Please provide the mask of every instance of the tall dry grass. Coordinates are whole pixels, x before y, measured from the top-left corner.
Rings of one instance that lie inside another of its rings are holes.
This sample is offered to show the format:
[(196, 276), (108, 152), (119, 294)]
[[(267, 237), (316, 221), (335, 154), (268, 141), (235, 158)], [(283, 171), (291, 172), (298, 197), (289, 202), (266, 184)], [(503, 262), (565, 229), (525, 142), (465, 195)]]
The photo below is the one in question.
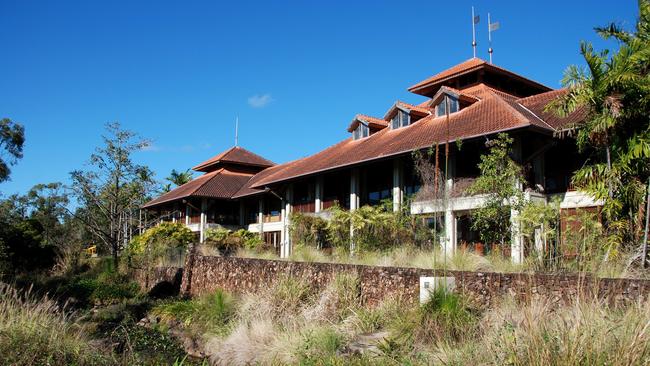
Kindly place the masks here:
[(53, 300), (46, 298), (36, 298), (29, 292), (23, 293), (8, 285), (0, 283), (0, 354), (2, 358), (1, 364), (14, 365), (88, 365), (115, 364), (114, 360), (90, 345), (82, 327), (73, 321)]

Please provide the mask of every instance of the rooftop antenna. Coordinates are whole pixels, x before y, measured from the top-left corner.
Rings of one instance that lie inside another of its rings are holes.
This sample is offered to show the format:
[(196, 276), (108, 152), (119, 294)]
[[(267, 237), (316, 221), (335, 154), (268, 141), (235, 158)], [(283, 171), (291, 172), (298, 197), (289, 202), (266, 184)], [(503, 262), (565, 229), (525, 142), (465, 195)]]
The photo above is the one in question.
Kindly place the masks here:
[(239, 146), (238, 145), (238, 131), (239, 119), (237, 115), (236, 120), (235, 137), (235, 147)]
[(473, 52), (473, 57), (476, 58), (476, 49), (477, 45), (476, 38), (476, 33), (475, 28), (476, 24), (478, 24), (480, 20), (480, 16), (479, 15), (475, 15), (474, 8), (472, 5), (472, 34), (473, 38), (472, 42)]
[(488, 30), (489, 46), (488, 50), (489, 56), (489, 61), (491, 65), (492, 63), (492, 56), (493, 52), (492, 43), (491, 32), (498, 30), (500, 28), (500, 24), (499, 22), (491, 23), (490, 17), (490, 13), (488, 13)]

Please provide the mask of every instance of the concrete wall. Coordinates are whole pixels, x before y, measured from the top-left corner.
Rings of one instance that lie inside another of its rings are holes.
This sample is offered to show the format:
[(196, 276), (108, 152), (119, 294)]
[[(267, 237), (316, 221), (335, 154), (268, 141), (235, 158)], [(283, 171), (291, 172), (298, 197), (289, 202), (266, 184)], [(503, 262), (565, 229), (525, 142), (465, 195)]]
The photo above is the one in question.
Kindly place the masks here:
[[(444, 272), (424, 269), (395, 267), (380, 267), (357, 265), (322, 263), (312, 263), (228, 257), (209, 257), (196, 255), (188, 258), (181, 288), (184, 295), (195, 296), (210, 292), (218, 288), (233, 292), (253, 291), (270, 285), (280, 276), (294, 276), (309, 281), (316, 290), (322, 288), (339, 273), (356, 274), (360, 279), (362, 297), (367, 304), (373, 305), (388, 297), (402, 297), (415, 303), (419, 298), (419, 276), (443, 276)], [(578, 294), (591, 297), (595, 296), (607, 302), (616, 304), (647, 299), (650, 292), (650, 280), (622, 279), (597, 279), (583, 276), (567, 275), (473, 272), (447, 271), (445, 275), (455, 277), (457, 289), (469, 297), (479, 306), (488, 306), (504, 295), (510, 295), (522, 301), (544, 297), (559, 305), (568, 303), (576, 299)]]

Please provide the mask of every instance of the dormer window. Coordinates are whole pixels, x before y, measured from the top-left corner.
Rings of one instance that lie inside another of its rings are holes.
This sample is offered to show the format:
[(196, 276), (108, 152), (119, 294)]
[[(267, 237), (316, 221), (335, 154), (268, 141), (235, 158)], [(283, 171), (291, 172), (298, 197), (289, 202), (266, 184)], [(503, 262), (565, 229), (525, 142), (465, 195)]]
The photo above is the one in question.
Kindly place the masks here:
[(396, 115), (392, 118), (391, 123), (391, 128), (394, 129), (407, 126), (410, 124), (410, 117), (408, 113), (400, 109), (398, 109)]
[(436, 115), (437, 117), (446, 115), (447, 113), (446, 109), (448, 104), (450, 114), (458, 111), (459, 109), (458, 99), (448, 95), (445, 95), (442, 99), (436, 106)]
[(370, 133), (368, 125), (364, 123), (358, 123), (358, 125), (353, 131), (353, 139), (356, 140), (363, 138), (368, 137)]

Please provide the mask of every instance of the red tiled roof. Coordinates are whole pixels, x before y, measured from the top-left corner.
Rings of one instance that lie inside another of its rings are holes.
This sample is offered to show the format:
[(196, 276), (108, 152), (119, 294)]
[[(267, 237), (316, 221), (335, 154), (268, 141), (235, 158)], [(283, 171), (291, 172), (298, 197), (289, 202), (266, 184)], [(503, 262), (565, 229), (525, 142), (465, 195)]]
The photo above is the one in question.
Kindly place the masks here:
[(471, 58), (424, 80), (419, 82), (407, 89), (410, 91), (416, 93), (419, 89), (436, 84), (439, 84), (445, 81), (464, 74), (483, 68), (505, 74), (511, 77), (522, 80), (543, 90), (551, 90), (548, 87), (505, 69), (489, 63), (479, 58)]
[(208, 168), (220, 163), (231, 163), (243, 165), (262, 167), (267, 167), (275, 165), (275, 163), (245, 149), (238, 146), (235, 146), (199, 164), (191, 169), (198, 171), (204, 171)]
[(202, 175), (191, 181), (168, 192), (145, 204), (142, 208), (148, 208), (169, 202), (189, 197), (201, 197), (229, 199), (247, 183), (254, 174), (248, 174), (230, 171), (226, 169), (220, 169)]
[(459, 64), (453, 66), (424, 80), (419, 82), (412, 86), (407, 89), (410, 91), (412, 91), (426, 85), (442, 81), (449, 78), (474, 70), (486, 64), (486, 61), (479, 58), (472, 58)]
[(357, 114), (348, 127), (348, 132), (352, 132), (358, 125), (359, 121), (367, 123), (371, 128), (381, 129), (388, 126), (388, 124), (385, 120), (370, 116), (362, 114)]
[(456, 113), (451, 114), (449, 118), (449, 131), (447, 135), (446, 118), (430, 115), (409, 126), (396, 129), (384, 129), (366, 138), (358, 140), (347, 139), (318, 153), (299, 160), (274, 167), (274, 172), (267, 174), (262, 178), (256, 177), (249, 183), (251, 187), (259, 187), (327, 170), (356, 164), (385, 157), (406, 153), (447, 141), (452, 141), (521, 128), (532, 127), (552, 133), (553, 129), (517, 104), (516, 98), (508, 94), (484, 86), (475, 88), (472, 93), (481, 95), (481, 100)]
[(424, 116), (431, 114), (432, 110), (426, 106), (427, 101), (419, 105), (415, 105), (404, 102), (398, 100), (386, 113), (384, 116), (384, 120), (386, 121), (390, 120), (393, 116), (397, 108), (399, 107), (415, 112)]
[(549, 125), (555, 129), (560, 130), (570, 128), (583, 121), (587, 115), (587, 108), (580, 108), (565, 117), (561, 117), (554, 113), (545, 110), (547, 105), (557, 98), (567, 93), (567, 89), (560, 89), (524, 98), (519, 99), (518, 103), (525, 107), (537, 116), (545, 121)]
[(258, 194), (264, 192), (263, 186), (260, 188), (251, 188), (257, 185), (256, 183), (263, 180), (267, 177), (278, 172), (278, 170), (289, 164), (295, 163), (299, 160), (294, 160), (294, 161), (282, 164), (267, 168), (253, 176), (248, 182), (231, 197), (236, 198)]

